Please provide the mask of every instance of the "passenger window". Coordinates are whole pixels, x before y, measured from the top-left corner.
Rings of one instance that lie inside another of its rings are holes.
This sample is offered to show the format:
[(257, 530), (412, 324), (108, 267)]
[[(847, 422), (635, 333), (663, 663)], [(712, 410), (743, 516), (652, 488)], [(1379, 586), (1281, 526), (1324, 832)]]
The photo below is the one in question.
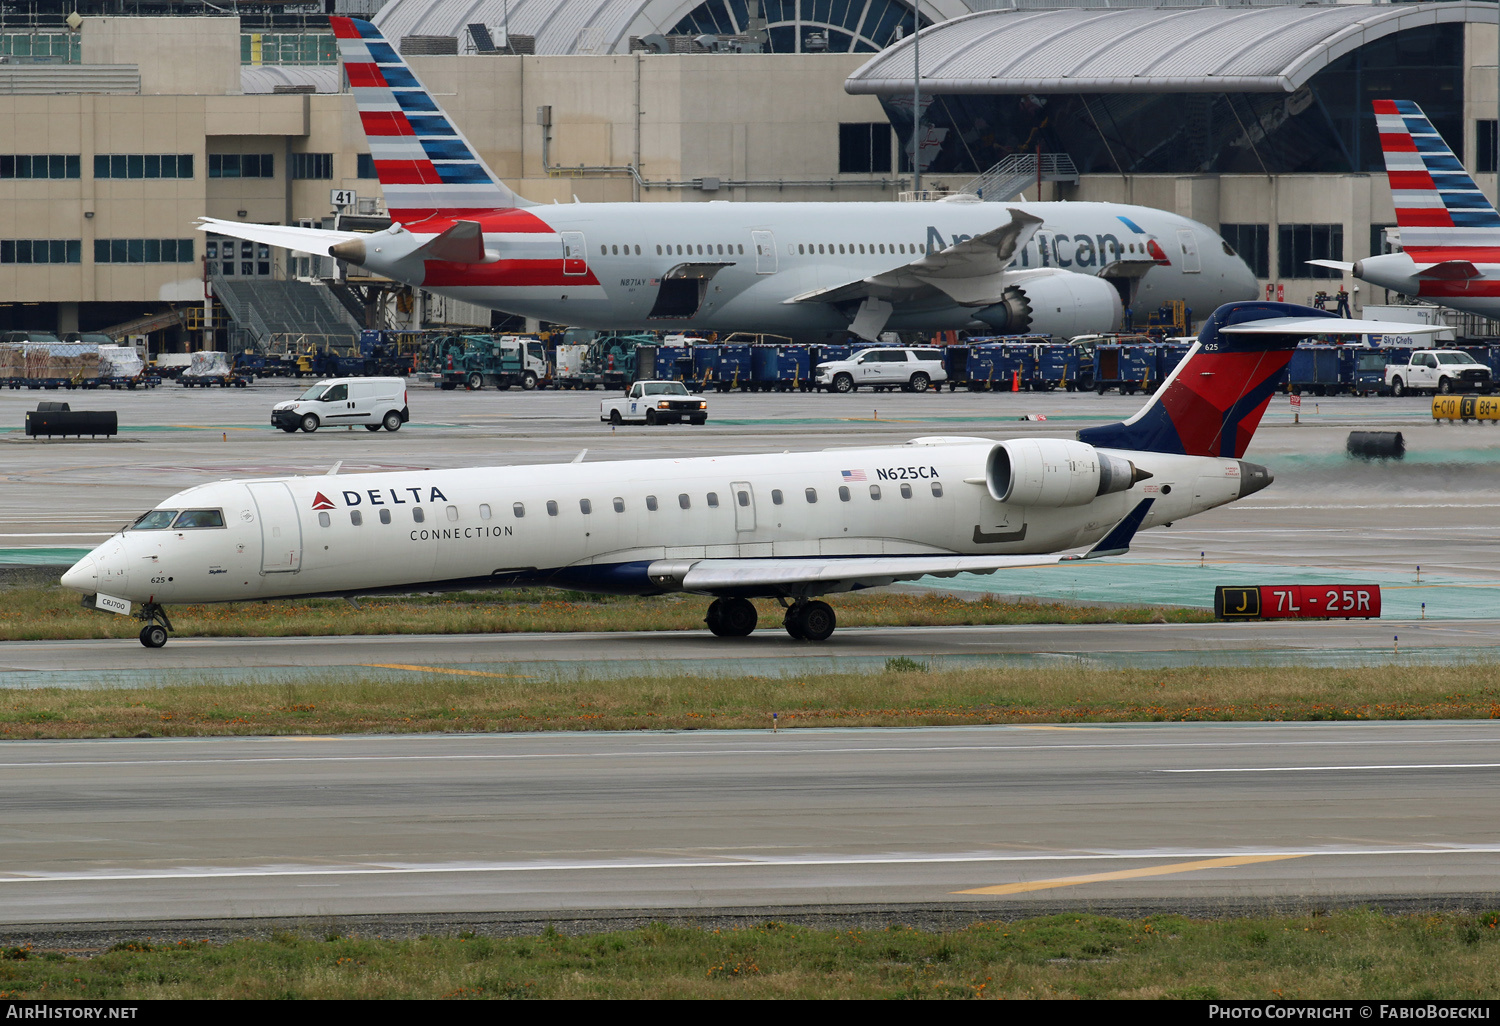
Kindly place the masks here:
[(634, 255), (641, 255), (641, 248), (638, 244), (634, 246)]
[(809, 504), (813, 504), (817, 502), (817, 494), (815, 488), (807, 488), (805, 491), (806, 500)]
[(902, 499), (911, 499), (913, 494), (909, 483), (902, 483), (900, 486), (900, 491)]
[(558, 503), (553, 500), (548, 500), (546, 504), (547, 512), (549, 516), (557, 516), (559, 513)]
[(425, 523), (425, 510), (421, 507), (414, 507), (412, 511), (414, 523)]
[(320, 527), (326, 528), (330, 526), (331, 522), (328, 512), (323, 511), (318, 513), (318, 519)]
[(592, 507), (591, 500), (585, 498), (579, 501), (580, 512), (588, 516), (592, 511)]
[(690, 498), (688, 494), (684, 493), (679, 495), (679, 507), (685, 510), (690, 508)]
[(615, 512), (620, 513), (625, 512), (625, 504), (622, 497), (614, 497), (612, 502)]
[(647, 511), (657, 511), (658, 507), (658, 501), (656, 496), (652, 495), (648, 495), (645, 500)]
[(131, 530), (157, 530), (169, 528), (178, 512), (174, 510), (155, 510), (142, 515), (131, 526)]
[(719, 502), (717, 494), (713, 492), (707, 493), (707, 505), (711, 508), (716, 508), (719, 506)]
[(878, 501), (881, 497), (881, 490), (879, 485), (875, 484), (870, 484), (869, 489), (871, 498)]
[(749, 494), (746, 490), (741, 490), (736, 493), (737, 503), (742, 507), (748, 507), (750, 504), (750, 499)]
[(798, 255), (804, 255), (804, 244), (798, 244)]
[(931, 492), (934, 497), (943, 497), (943, 490), (941, 482), (933, 481), (931, 484)]
[(840, 501), (847, 502), (851, 500), (851, 492), (847, 486), (840, 486), (838, 490)]
[(352, 525), (357, 527), (362, 525), (362, 513), (358, 510), (350, 510), (350, 520)]
[(658, 255), (663, 255), (663, 250), (661, 245), (657, 243), (656, 247), (656, 251)]
[(222, 528), (224, 524), (222, 512), (218, 510), (187, 510), (179, 514), (173, 523), (173, 527), (177, 529)]
[(450, 505), (446, 507), (447, 519), (451, 522), (455, 522), (459, 520), (459, 515), (456, 506)]
[(392, 522), (391, 513), (389, 509), (382, 508), (379, 512), (379, 517), (380, 523), (388, 525)]
[(515, 518), (519, 519), (525, 517), (525, 509), (524, 504), (520, 502), (513, 503), (513, 513)]
[(479, 509), (480, 518), (486, 521), (490, 519), (492, 514), (490, 506), (487, 504), (480, 504)]
[(778, 506), (783, 504), (783, 494), (781, 490), (777, 489), (773, 489), (771, 495), (773, 504)]

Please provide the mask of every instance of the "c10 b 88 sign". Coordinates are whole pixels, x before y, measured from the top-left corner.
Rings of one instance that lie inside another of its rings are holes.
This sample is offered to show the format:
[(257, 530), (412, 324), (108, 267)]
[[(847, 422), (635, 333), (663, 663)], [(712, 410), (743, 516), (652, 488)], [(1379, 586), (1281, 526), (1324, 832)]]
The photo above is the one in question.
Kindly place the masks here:
[(1380, 586), (1376, 585), (1324, 585), (1217, 586), (1215, 592), (1215, 616), (1220, 619), (1234, 620), (1360, 618), (1378, 618), (1381, 614)]

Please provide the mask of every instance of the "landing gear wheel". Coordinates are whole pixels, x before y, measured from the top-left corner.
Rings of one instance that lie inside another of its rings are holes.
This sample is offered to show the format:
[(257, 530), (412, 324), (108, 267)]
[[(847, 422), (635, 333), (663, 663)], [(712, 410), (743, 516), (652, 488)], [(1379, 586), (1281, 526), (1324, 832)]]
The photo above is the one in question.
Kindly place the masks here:
[(383, 419), (383, 425), (386, 431), (391, 432), (399, 431), (402, 423), (401, 414), (395, 411), (389, 411)]
[(381, 424), (367, 424), (363, 426), (365, 426), (366, 430), (373, 433), (378, 432), (381, 428)]
[(800, 617), (801, 634), (804, 639), (813, 642), (820, 642), (826, 640), (833, 634), (836, 627), (836, 616), (832, 607), (821, 601), (811, 601), (802, 609)]
[(319, 424), (319, 420), (317, 416), (313, 414), (307, 414), (302, 418), (301, 425), (301, 431), (308, 433), (312, 433), (318, 430)]
[(805, 610), (805, 605), (800, 606), (794, 605), (786, 610), (783, 623), (783, 627), (792, 638), (798, 640), (806, 640), (802, 619), (802, 615)]
[(612, 425), (619, 425), (623, 424), (623, 417), (618, 409), (610, 410), (609, 419), (609, 423)]
[(168, 637), (166, 629), (159, 624), (151, 623), (142, 628), (139, 637), (141, 644), (148, 648), (160, 648), (165, 645)]
[(910, 380), (910, 391), (917, 393), (925, 393), (928, 389), (931, 380), (927, 374), (919, 372), (913, 375)]
[(747, 599), (735, 597), (716, 599), (710, 606), (704, 621), (713, 634), (722, 637), (744, 637), (753, 632), (758, 621), (758, 614), (753, 604)]
[(856, 391), (857, 387), (849, 374), (841, 373), (835, 377), (832, 384), (832, 388), (834, 392), (842, 394), (848, 394)]

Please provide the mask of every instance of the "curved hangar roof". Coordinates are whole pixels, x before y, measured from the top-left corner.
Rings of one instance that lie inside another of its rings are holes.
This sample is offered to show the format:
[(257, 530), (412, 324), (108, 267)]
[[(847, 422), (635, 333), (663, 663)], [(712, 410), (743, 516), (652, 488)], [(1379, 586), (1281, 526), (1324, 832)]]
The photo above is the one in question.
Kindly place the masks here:
[[(1495, 3), (1453, 2), (1365, 5), (1092, 9), (987, 11), (941, 23), (921, 32), (921, 78), (924, 91), (953, 94), (1046, 93), (1294, 92), (1329, 63), (1361, 46), (1394, 32), (1439, 23), (1470, 21), (1495, 25)], [(904, 40), (866, 63), (845, 82), (852, 94), (905, 94), (913, 91), (911, 40)]]
[[(510, 32), (534, 36), (536, 54), (599, 54), (627, 52), (630, 37), (669, 32), (704, 0), (391, 0), (372, 19), (393, 45), (407, 35), (454, 36), (464, 40), (468, 23), (485, 23), (498, 41), (507, 18)], [(957, 18), (970, 12), (966, 0), (922, 0), (923, 15), (936, 19)]]

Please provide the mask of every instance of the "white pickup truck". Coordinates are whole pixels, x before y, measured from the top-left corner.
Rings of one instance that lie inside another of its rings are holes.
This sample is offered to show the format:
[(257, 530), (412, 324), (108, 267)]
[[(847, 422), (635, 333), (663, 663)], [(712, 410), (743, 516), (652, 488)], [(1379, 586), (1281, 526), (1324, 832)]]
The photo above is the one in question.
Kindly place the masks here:
[(1458, 350), (1432, 349), (1419, 349), (1412, 352), (1407, 364), (1388, 363), (1385, 369), (1385, 385), (1394, 396), (1402, 396), (1409, 392), (1430, 391), (1439, 394), (1449, 394), (1455, 392), (1471, 392), (1490, 393), (1493, 383), (1490, 369), (1465, 352)]
[(708, 406), (706, 399), (689, 393), (681, 381), (639, 381), (624, 396), (605, 399), (600, 403), (600, 420), (615, 424), (630, 422), (642, 422), (648, 425), (675, 423), (685, 420), (698, 426), (707, 422)]

